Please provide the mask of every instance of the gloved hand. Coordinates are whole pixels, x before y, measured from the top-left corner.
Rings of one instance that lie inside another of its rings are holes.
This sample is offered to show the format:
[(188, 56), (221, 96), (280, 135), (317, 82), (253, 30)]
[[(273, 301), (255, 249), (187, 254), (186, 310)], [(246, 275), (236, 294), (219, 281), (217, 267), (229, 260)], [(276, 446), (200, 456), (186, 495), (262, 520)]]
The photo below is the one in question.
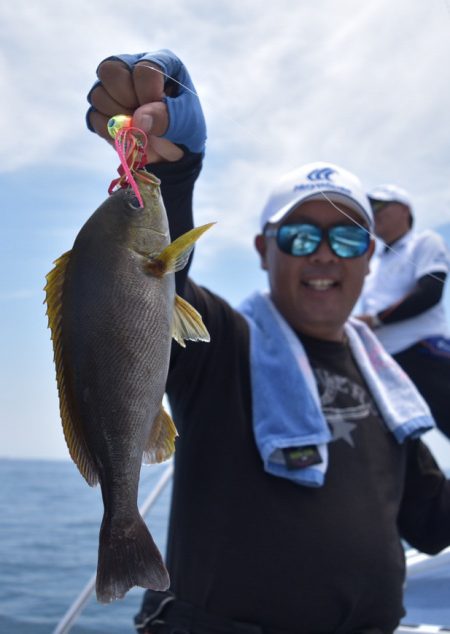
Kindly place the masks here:
[(100, 63), (97, 69), (98, 80), (89, 91), (87, 99), (91, 105), (86, 114), (87, 127), (111, 143), (112, 140), (107, 130), (107, 123), (110, 117), (119, 114), (133, 115), (133, 125), (140, 128), (147, 133), (149, 141), (147, 155), (149, 163), (165, 160), (172, 161), (179, 160), (186, 152), (203, 154), (206, 140), (206, 126), (200, 102), (189, 74), (180, 59), (169, 50), (163, 49), (155, 52), (130, 55), (126, 54), (108, 57)]

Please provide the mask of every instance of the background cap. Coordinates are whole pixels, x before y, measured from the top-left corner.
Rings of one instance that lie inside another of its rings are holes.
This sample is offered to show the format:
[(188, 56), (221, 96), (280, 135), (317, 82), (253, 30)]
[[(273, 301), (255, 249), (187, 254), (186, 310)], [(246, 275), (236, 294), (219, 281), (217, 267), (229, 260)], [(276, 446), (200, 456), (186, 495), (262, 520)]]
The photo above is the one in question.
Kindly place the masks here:
[(410, 194), (404, 189), (392, 184), (384, 184), (376, 187), (368, 193), (369, 200), (387, 202), (397, 202), (407, 206), (412, 213), (412, 204)]
[(368, 224), (369, 228), (373, 229), (373, 215), (369, 200), (358, 178), (350, 172), (334, 164), (326, 162), (313, 162), (305, 165), (287, 174), (280, 179), (270, 195), (260, 217), (260, 226), (262, 231), (268, 222), (275, 223), (280, 221), (302, 202), (309, 200), (330, 200), (334, 203), (344, 205), (358, 213), (361, 218)]

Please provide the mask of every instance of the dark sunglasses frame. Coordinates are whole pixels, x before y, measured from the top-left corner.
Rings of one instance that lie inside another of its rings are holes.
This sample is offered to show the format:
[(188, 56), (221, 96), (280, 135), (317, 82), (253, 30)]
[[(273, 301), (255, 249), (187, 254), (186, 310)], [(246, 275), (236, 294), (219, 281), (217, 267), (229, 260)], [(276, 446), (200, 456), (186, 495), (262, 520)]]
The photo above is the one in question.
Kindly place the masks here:
[[(371, 240), (371, 236), (369, 231), (363, 227), (355, 224), (338, 224), (325, 228), (310, 222), (297, 222), (299, 223), (284, 224), (277, 228), (271, 227), (267, 228), (263, 234), (267, 237), (275, 237), (276, 239), (278, 248), (283, 252), (294, 257), (303, 257), (311, 255), (316, 252), (325, 238), (331, 251), (340, 258), (345, 259), (351, 259), (360, 257), (368, 251)], [(302, 253), (295, 253), (293, 247), (296, 238), (302, 229), (305, 233), (312, 228), (315, 230), (318, 241), (312, 244), (312, 248)], [(358, 240), (360, 247), (349, 255), (345, 252), (349, 245), (344, 242), (350, 237), (343, 235), (343, 231), (353, 233), (352, 240)], [(297, 227), (299, 229), (296, 236), (292, 230)]]
[(368, 198), (373, 212), (375, 214), (381, 211), (389, 205), (396, 201), (388, 201), (372, 199)]

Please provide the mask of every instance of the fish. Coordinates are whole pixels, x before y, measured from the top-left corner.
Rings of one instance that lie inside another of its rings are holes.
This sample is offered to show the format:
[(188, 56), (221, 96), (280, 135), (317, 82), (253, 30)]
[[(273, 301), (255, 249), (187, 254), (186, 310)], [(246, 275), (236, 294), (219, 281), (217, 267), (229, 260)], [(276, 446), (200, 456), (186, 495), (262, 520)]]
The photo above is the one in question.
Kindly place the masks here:
[(45, 299), (54, 355), (61, 421), (70, 456), (89, 485), (100, 484), (104, 510), (99, 536), (96, 588), (97, 601), (106, 603), (122, 598), (133, 585), (162, 591), (169, 587), (170, 579), (162, 557), (138, 509), (137, 500), (141, 464), (160, 462), (169, 458), (175, 450), (176, 426), (162, 404), (168, 371), (172, 338), (184, 347), (187, 340), (208, 342), (209, 334), (198, 312), (187, 302), (176, 294), (174, 273), (185, 266), (196, 241), (213, 223), (194, 228), (171, 242), (167, 215), (161, 196), (159, 179), (145, 170), (138, 170), (135, 175), (143, 203), (142, 207), (130, 188), (114, 191), (88, 219), (77, 235), (71, 250), (59, 257), (46, 277)]

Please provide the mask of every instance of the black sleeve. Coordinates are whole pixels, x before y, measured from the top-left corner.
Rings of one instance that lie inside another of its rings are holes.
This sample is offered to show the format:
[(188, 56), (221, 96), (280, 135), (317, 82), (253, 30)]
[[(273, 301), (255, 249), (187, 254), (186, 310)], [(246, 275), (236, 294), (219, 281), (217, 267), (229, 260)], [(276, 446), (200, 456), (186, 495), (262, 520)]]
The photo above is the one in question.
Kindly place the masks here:
[[(239, 397), (235, 396), (240, 404), (250, 397), (250, 379), (247, 371), (249, 354), (249, 331), (246, 319), (225, 300), (207, 289), (198, 286), (189, 278), (186, 283), (184, 297), (200, 314), (211, 337), (210, 343), (186, 341), (186, 349), (173, 342), (171, 359), (167, 387), (167, 392), (175, 421), (180, 429), (185, 425), (186, 419), (192, 420), (199, 419), (209, 420), (212, 416), (221, 419), (223, 413), (215, 412), (213, 403), (220, 402), (228, 384), (227, 373), (231, 372), (233, 376), (245, 376), (239, 384)], [(239, 406), (231, 399), (230, 404), (234, 403), (239, 410)], [(202, 392), (207, 389), (208, 397)], [(195, 409), (198, 415), (191, 415)]]
[[(179, 161), (172, 163), (147, 164), (146, 169), (161, 180), (161, 193), (168, 216), (171, 238), (173, 240), (193, 228), (193, 196), (194, 184), (200, 173), (202, 165), (202, 155), (185, 152), (185, 156)], [(188, 265), (176, 274), (176, 282), (177, 292), (182, 296), (191, 260)]]
[(415, 440), (408, 443), (408, 452), (405, 485), (398, 521), (401, 535), (410, 545), (428, 554), (435, 554), (450, 544), (450, 483), (439, 468), (432, 455), (425, 444), (419, 440)]
[(440, 301), (443, 291), (446, 278), (446, 273), (442, 272), (433, 272), (422, 277), (418, 280), (415, 288), (398, 303), (380, 312), (378, 315), (383, 324), (390, 324), (414, 317), (429, 309)]

